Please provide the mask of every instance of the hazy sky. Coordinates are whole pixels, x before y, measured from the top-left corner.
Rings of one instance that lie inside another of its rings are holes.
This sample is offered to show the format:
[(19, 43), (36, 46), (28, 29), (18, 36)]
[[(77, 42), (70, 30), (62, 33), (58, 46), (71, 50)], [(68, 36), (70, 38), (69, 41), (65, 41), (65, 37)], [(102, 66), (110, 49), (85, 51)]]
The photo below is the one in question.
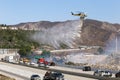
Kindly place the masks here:
[(70, 12), (72, 11), (74, 12), (79, 11), (87, 13), (88, 17), (86, 18), (91, 19), (93, 19), (103, 21), (114, 23), (120, 23), (120, 0), (0, 0), (0, 24), (17, 24), (23, 22), (30, 22), (46, 20), (49, 21), (63, 21), (70, 20), (79, 19), (78, 17), (72, 16)]

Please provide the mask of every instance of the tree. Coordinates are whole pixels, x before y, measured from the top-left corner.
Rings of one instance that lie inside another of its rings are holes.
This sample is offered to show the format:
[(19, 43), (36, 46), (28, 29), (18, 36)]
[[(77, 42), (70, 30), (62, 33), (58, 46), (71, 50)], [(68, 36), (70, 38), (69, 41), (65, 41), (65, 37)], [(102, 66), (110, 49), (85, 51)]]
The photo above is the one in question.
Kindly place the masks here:
[(24, 46), (17, 52), (22, 56), (26, 56), (30, 54), (31, 52), (31, 47), (29, 46)]
[(46, 57), (50, 57), (50, 51), (44, 50), (43, 49), (41, 56)]
[(62, 43), (61, 42), (60, 47), (63, 49), (69, 48), (68, 47), (66, 44)]

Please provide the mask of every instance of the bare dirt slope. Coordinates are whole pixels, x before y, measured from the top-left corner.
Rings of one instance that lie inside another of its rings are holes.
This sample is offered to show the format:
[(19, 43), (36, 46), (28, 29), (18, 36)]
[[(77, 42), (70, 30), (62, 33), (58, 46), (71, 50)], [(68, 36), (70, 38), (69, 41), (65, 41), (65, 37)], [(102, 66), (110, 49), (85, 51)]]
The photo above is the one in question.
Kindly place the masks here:
[[(37, 22), (32, 22), (22, 23), (15, 25), (13, 25), (11, 26), (18, 27), (21, 29), (30, 30), (40, 30), (43, 32), (39, 33), (43, 35), (37, 35), (41, 38), (37, 38), (40, 40), (42, 41), (35, 40), (38, 42), (40, 42), (44, 41), (44, 43), (51, 45), (55, 47), (57, 46), (58, 48), (58, 44), (62, 44), (62, 43), (69, 46), (70, 48), (72, 44), (72, 47), (78, 47), (80, 45), (93, 45), (106, 46), (108, 42), (115, 38), (116, 35), (118, 30), (120, 29), (120, 25), (118, 24), (114, 24), (106, 22), (99, 21), (90, 19), (86, 19), (86, 21), (85, 19), (83, 25), (81, 29), (78, 29), (81, 31), (78, 31), (77, 25), (79, 27), (80, 20), (71, 20), (60, 22), (41, 21)], [(79, 35), (75, 33), (76, 32), (80, 33), (79, 34)], [(72, 43), (75, 42), (76, 44), (76, 45)], [(48, 35), (46, 37), (46, 34), (50, 34)], [(67, 36), (71, 36), (71, 38), (69, 37)], [(75, 36), (74, 38), (74, 35), (77, 35)], [(78, 36), (80, 37), (76, 37), (76, 36)], [(45, 36), (45, 40), (44, 38)], [(68, 35), (65, 35), (66, 34)], [(64, 37), (61, 37), (62, 36)]]

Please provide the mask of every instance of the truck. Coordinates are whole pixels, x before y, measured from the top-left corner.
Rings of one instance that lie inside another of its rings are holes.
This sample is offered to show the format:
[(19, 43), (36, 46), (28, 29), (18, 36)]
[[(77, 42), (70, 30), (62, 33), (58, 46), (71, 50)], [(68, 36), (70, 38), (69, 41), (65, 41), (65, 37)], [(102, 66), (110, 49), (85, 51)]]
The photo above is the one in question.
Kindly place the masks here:
[(19, 61), (19, 57), (17, 56), (9, 55), (11, 56), (5, 56), (3, 60), (7, 62), (13, 63), (17, 63)]
[(39, 58), (37, 62), (39, 67), (46, 67), (48, 64), (48, 62), (43, 58)]
[(55, 63), (52, 61), (50, 61), (46, 60), (46, 56), (42, 55), (37, 55), (33, 57), (37, 60), (37, 63), (39, 67), (44, 66), (42, 67), (51, 66), (55, 66)]
[(14, 60), (13, 56), (5, 56), (4, 60), (8, 62), (12, 62), (10, 63), (14, 62)]

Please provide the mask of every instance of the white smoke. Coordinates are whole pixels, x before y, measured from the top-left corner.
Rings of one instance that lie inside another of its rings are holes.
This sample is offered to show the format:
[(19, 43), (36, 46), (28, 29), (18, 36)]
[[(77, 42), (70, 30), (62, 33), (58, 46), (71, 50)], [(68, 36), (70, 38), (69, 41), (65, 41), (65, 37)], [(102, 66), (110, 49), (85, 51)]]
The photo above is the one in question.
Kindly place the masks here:
[(115, 53), (119, 53), (120, 49), (120, 35), (118, 35), (116, 34), (114, 38), (107, 43), (105, 53), (109, 55), (110, 54)]
[(89, 53), (78, 53), (74, 54), (75, 53), (65, 56), (65, 61), (68, 62), (78, 63), (82, 63), (95, 64), (100, 63), (105, 60), (108, 55), (96, 55)]
[(52, 26), (46, 29), (44, 28), (32, 35), (32, 39), (41, 44), (47, 44), (52, 46), (56, 48), (59, 48), (61, 43), (66, 45), (70, 47), (71, 48), (75, 47), (72, 45), (76, 45), (75, 42), (74, 42), (77, 37), (81, 38), (79, 37), (81, 37), (80, 33), (83, 22), (84, 21), (77, 20), (75, 21), (68, 21), (61, 23), (56, 24), (58, 25)]
[(120, 65), (120, 34), (118, 33), (116, 33), (112, 39), (112, 40), (108, 42), (106, 47), (105, 54), (109, 55), (108, 56), (104, 62), (107, 64), (118, 65)]

